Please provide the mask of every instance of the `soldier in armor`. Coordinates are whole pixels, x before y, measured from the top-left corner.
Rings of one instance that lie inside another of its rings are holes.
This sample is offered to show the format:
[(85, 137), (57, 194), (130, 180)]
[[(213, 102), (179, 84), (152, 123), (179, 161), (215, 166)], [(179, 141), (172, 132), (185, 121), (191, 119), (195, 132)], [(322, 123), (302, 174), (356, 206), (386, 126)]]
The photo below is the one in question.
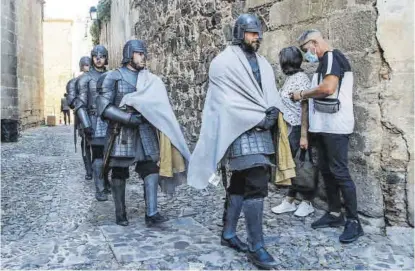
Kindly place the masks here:
[[(76, 88), (76, 83), (80, 76), (77, 76), (69, 81), (66, 86), (66, 94), (67, 94), (66, 98), (70, 108), (74, 111), (75, 105), (75, 100), (78, 94), (79, 94)], [(81, 152), (86, 172), (85, 179), (88, 180), (92, 180), (92, 158), (90, 149), (85, 150), (84, 147)], [(81, 146), (85, 146), (85, 137), (80, 128), (79, 121), (75, 114), (74, 129), (74, 135), (75, 150), (76, 152), (76, 147), (77, 131), (81, 139)], [(91, 61), (90, 57), (86, 56), (80, 58), (79, 64), (80, 72), (84, 73), (88, 72), (90, 67)]]
[(160, 178), (160, 152), (159, 132), (163, 132), (171, 141), (172, 145), (177, 148), (184, 158), (188, 159), (190, 154), (170, 104), (164, 84), (159, 77), (149, 72), (146, 68), (147, 49), (143, 40), (130, 40), (124, 45), (123, 52), (122, 66), (114, 71), (109, 72), (104, 81), (102, 91), (98, 97), (97, 102), (99, 113), (102, 117), (109, 120), (108, 138), (106, 148), (106, 154), (110, 154), (109, 168), (111, 168), (112, 192), (115, 206), (116, 224), (123, 226), (128, 225), (125, 203), (125, 193), (126, 181), (129, 177), (129, 166), (135, 164), (135, 170), (144, 181), (144, 196), (146, 208), (145, 221), (146, 225), (150, 226), (164, 222), (169, 219), (159, 213), (157, 207), (157, 194), (158, 186), (162, 186), (163, 178)]
[[(264, 198), (268, 195), (268, 183), (271, 178), (271, 168), (275, 166), (276, 149), (274, 144), (273, 135), (276, 131), (277, 118), (283, 106), (275, 84), (275, 79), (272, 67), (266, 59), (257, 53), (262, 37), (261, 22), (254, 14), (242, 14), (237, 19), (234, 27), (232, 44), (212, 60), (209, 70), (209, 86), (203, 112), (202, 126), (200, 136), (189, 165), (188, 183), (197, 188), (202, 189), (215, 179), (217, 165), (225, 164), (232, 173), (229, 187), (227, 187), (227, 200), (223, 231), (221, 235), (221, 244), (247, 254), (248, 259), (261, 269), (272, 269), (276, 267), (275, 259), (265, 249), (262, 226), (264, 202)], [(237, 236), (236, 230), (239, 217), (242, 210), (246, 221), (247, 243), (242, 242)]]
[(99, 78), (105, 73), (108, 62), (108, 53), (105, 47), (101, 45), (96, 45), (91, 52), (92, 65), (88, 73), (84, 73), (77, 81), (77, 89), (79, 93), (75, 101), (75, 111), (79, 120), (81, 128), (85, 134), (86, 142), (83, 147), (92, 151), (92, 172), (96, 189), (95, 198), (99, 201), (107, 201), (108, 199), (107, 194), (109, 185), (101, 175), (101, 171), (103, 164), (103, 155), (107, 126), (107, 122), (98, 117), (97, 109), (95, 101), (97, 96), (97, 83)]

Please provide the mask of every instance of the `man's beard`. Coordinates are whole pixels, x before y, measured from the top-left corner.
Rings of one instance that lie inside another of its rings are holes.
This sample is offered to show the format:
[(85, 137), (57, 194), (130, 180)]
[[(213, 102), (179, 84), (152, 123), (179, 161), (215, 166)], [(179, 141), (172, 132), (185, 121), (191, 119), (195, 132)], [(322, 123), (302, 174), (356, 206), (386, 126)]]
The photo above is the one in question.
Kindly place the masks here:
[(244, 39), (243, 45), (244, 49), (249, 52), (257, 52), (260, 46), (260, 44), (259, 40), (254, 41), (250, 42), (249, 42), (245, 40)]
[(132, 66), (135, 70), (139, 71), (143, 69), (145, 67), (143, 66), (142, 66), (133, 62), (134, 61), (130, 61), (131, 68)]

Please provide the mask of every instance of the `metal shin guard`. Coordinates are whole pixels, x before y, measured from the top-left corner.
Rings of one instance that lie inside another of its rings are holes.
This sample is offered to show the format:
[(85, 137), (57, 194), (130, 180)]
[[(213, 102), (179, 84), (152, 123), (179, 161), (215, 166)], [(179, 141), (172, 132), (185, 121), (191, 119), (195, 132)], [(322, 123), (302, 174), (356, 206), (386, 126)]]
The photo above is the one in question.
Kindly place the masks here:
[(86, 171), (86, 175), (92, 176), (92, 157), (90, 147), (87, 146), (85, 149), (85, 152), (83, 157), (85, 165)]
[(87, 158), (85, 155), (82, 155), (83, 160), (85, 169), (86, 171), (86, 173), (88, 173)]
[(248, 199), (244, 200), (243, 207), (244, 214), (246, 223), (247, 233), (248, 238), (247, 239), (248, 244), (250, 252), (256, 251), (264, 246), (263, 233), (262, 223), (263, 225), (263, 198), (257, 198), (255, 199)]
[(121, 179), (113, 178), (112, 181), (112, 194), (115, 206), (116, 223), (119, 225), (126, 226), (128, 225), (127, 214), (126, 216), (125, 197), (126, 179)]
[(108, 173), (105, 173), (104, 176), (104, 184), (105, 190), (104, 188), (104, 193), (109, 194), (111, 193), (111, 185), (109, 179)]
[(146, 209), (146, 215), (149, 217), (153, 216), (158, 213), (157, 208), (157, 192), (158, 188), (159, 174), (150, 174), (144, 178), (144, 190)]
[(242, 208), (244, 200), (244, 197), (241, 195), (229, 195), (228, 201), (226, 206), (227, 210), (225, 217), (223, 232), (223, 238), (226, 239), (230, 239), (236, 236), (236, 231), (237, 225)]
[(105, 182), (104, 178), (100, 178), (100, 174), (103, 166), (103, 159), (94, 159), (92, 166), (93, 166), (93, 175), (95, 184), (96, 192), (95, 196), (98, 201), (104, 201), (108, 200), (107, 196), (105, 193)]

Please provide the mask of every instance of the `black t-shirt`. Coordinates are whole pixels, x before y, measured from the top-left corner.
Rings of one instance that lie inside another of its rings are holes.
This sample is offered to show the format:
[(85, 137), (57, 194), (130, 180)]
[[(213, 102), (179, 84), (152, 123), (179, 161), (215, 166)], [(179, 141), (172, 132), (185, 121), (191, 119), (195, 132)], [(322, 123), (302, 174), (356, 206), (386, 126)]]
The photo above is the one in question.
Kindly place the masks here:
[(327, 51), (319, 61), (320, 63), (317, 69), (316, 73), (320, 74), (319, 75), (319, 82), (320, 80), (320, 75), (322, 79), (323, 78), (328, 75), (334, 75), (340, 78), (342, 78), (344, 73), (352, 70), (349, 62), (346, 58), (343, 53), (336, 49), (332, 51)]

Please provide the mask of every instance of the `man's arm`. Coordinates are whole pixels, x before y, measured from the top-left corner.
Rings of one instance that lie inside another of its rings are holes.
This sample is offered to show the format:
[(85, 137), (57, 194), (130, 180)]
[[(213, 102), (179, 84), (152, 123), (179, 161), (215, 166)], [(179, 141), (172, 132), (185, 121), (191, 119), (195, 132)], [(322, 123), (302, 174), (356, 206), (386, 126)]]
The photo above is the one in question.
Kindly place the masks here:
[(71, 109), (74, 109), (75, 105), (74, 106), (74, 101), (76, 97), (76, 89), (75, 83), (76, 85), (76, 79), (71, 79), (68, 83), (66, 88), (67, 98), (66, 96), (68, 104)]
[(331, 95), (335, 93), (337, 86), (339, 82), (339, 77), (335, 75), (328, 75), (326, 76), (325, 76), (322, 82), (316, 87), (311, 89), (298, 92), (295, 92), (291, 94), (291, 99), (295, 100), (293, 101), (298, 101), (303, 99), (314, 98), (324, 98)]
[(86, 74), (81, 76), (77, 82), (77, 87), (79, 91), (79, 95), (77, 97), (75, 101), (75, 109), (74, 109), (79, 119), (81, 124), (84, 129), (93, 127), (92, 126), (91, 121), (89, 116), (87, 112), (88, 97), (89, 81), (89, 76)]
[(299, 91), (296, 92), (291, 95), (291, 99), (297, 101), (302, 99), (315, 98), (324, 98), (331, 95), (335, 93), (340, 79), (343, 75), (342, 68), (341, 64), (336, 56), (337, 53), (333, 51), (330, 51), (325, 54), (321, 60), (321, 64), (317, 72), (319, 77), (321, 74), (323, 77), (323, 81), (316, 87), (309, 90)]
[(126, 112), (115, 106), (113, 103), (116, 91), (117, 81), (121, 79), (121, 74), (117, 71), (113, 71), (108, 73), (105, 77), (102, 82), (102, 87), (98, 95), (96, 100), (96, 104), (98, 109), (98, 113), (102, 118), (111, 120), (125, 125), (141, 122), (137, 119), (138, 116)]
[(308, 138), (309, 118), (309, 107), (307, 99), (306, 101), (302, 101), (301, 106), (301, 131), (300, 144), (300, 148), (305, 149), (309, 148), (308, 147)]

